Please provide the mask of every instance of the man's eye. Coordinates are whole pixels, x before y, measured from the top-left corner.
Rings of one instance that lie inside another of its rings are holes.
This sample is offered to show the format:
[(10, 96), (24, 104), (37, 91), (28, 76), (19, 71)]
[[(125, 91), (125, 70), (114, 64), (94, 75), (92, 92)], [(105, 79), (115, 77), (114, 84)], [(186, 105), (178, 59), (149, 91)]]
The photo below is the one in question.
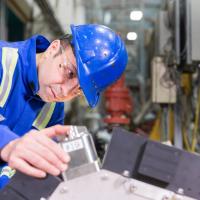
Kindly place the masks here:
[(75, 74), (73, 71), (69, 70), (68, 71), (68, 78), (70, 79), (74, 78)]

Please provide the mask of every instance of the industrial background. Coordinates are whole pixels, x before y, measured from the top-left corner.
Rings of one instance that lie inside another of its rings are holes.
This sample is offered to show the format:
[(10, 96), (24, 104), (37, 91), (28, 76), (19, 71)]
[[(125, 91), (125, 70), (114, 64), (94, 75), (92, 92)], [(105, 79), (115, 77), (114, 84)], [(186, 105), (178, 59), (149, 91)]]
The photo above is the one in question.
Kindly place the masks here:
[[(106, 25), (119, 33), (125, 42), (128, 53), (128, 65), (123, 76), (103, 93), (99, 105), (94, 109), (89, 108), (84, 98), (78, 98), (70, 102), (65, 102), (65, 125), (86, 126), (94, 141), (98, 156), (102, 162), (107, 151), (107, 157), (104, 161), (103, 169), (109, 170), (119, 174), (123, 171), (123, 176), (131, 178), (126, 172), (127, 167), (131, 167), (131, 177), (172, 191), (179, 195), (185, 194), (196, 199), (200, 199), (200, 192), (199, 188), (200, 180), (199, 166), (200, 140), (200, 24), (200, 0), (195, 0), (19, 0), (0, 0), (0, 40), (15, 41), (23, 40), (35, 34), (44, 34), (50, 41), (70, 32), (70, 24), (96, 23)], [(86, 199), (93, 199), (99, 194), (91, 193), (91, 198), (87, 198), (84, 192), (95, 184), (99, 184), (99, 188), (104, 186), (102, 182), (98, 182), (94, 174), (94, 180), (88, 181), (88, 187), (81, 191), (81, 182), (69, 182), (72, 186), (80, 184), (80, 196), (84, 193)], [(155, 200), (180, 199), (173, 194), (171, 199), (164, 196), (155, 197), (152, 191), (152, 198), (146, 198)], [(109, 194), (107, 199), (118, 199), (118, 190)], [(113, 128), (119, 127), (124, 129), (114, 129), (116, 139), (111, 140)], [(52, 200), (56, 199), (62, 192), (57, 192)], [(156, 193), (164, 195), (164, 191), (160, 190)], [(130, 192), (134, 193), (135, 189), (130, 186)], [(141, 135), (143, 139), (138, 139), (135, 135)], [(108, 180), (104, 173), (102, 180)], [(149, 194), (142, 191), (140, 195)], [(84, 200), (84, 195), (79, 198)], [(135, 138), (135, 142), (129, 136)], [(113, 141), (108, 149), (110, 141)], [(132, 199), (143, 199), (138, 197)]]
[(187, 1), (163, 0), (48, 0), (0, 0), (0, 39), (11, 41), (23, 40), (34, 34), (44, 34), (48, 39), (52, 40), (70, 31), (70, 24), (98, 23), (103, 24), (112, 28), (119, 33), (124, 40), (126, 44), (128, 52), (128, 65), (124, 76), (115, 84), (105, 91), (100, 104), (97, 108), (93, 110), (88, 107), (83, 99), (77, 99), (71, 103), (66, 103), (65, 108), (66, 116), (65, 123), (73, 125), (85, 125), (94, 136), (99, 154), (103, 154), (105, 148), (111, 137), (109, 133), (113, 126), (123, 126), (128, 130), (135, 133), (144, 135), (152, 139), (164, 142), (169, 142), (179, 148), (194, 152), (200, 152), (199, 139), (199, 125), (200, 97), (199, 84), (200, 40), (198, 36), (199, 29), (197, 23), (200, 18), (198, 11), (199, 3), (198, 1), (193, 0), (188, 12)]

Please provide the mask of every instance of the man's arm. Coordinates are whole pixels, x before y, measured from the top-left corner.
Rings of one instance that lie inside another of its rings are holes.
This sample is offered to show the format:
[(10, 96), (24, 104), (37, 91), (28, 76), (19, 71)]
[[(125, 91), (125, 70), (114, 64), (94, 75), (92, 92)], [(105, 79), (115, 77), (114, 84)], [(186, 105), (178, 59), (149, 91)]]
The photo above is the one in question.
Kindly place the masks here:
[[(13, 132), (6, 126), (4, 125), (0, 125), (0, 155), (1, 153), (1, 148), (2, 150), (4, 146), (5, 146), (11, 141), (18, 138), (19, 136), (17, 135)], [(0, 165), (3, 164), (4, 166), (5, 161), (2, 160), (0, 156)]]
[[(41, 178), (46, 176), (46, 173), (48, 173), (56, 176), (67, 169), (70, 159), (69, 157), (56, 142), (52, 140), (55, 136), (62, 135), (66, 134), (68, 131), (68, 127), (66, 126), (57, 125), (52, 127), (44, 129), (40, 131), (33, 130), (29, 132), (22, 137), (18, 138), (14, 138), (7, 144), (3, 145), (3, 142), (0, 143), (2, 147), (0, 152), (0, 156), (1, 160), (7, 162), (9, 166), (26, 174), (32, 176)], [(5, 131), (2, 135), (7, 133)]]
[(0, 125), (0, 149), (1, 149), (11, 141), (16, 139), (20, 136), (17, 135), (13, 132), (6, 126), (4, 125)]

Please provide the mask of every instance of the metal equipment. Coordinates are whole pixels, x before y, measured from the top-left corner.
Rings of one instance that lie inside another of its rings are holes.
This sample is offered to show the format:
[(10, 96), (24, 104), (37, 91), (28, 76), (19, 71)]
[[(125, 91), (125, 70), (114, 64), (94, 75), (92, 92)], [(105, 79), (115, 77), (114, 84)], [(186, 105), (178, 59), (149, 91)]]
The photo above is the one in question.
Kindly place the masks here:
[(137, 135), (120, 128), (115, 128), (112, 134), (112, 138), (104, 160), (102, 168), (119, 174), (123, 174), (126, 170), (130, 178), (136, 179), (140, 181), (172, 191), (176, 193), (182, 189), (184, 195), (197, 199), (200, 199), (200, 173), (198, 167), (200, 164), (200, 159), (199, 155), (198, 155), (181, 150), (172, 146), (168, 146), (164, 144), (158, 142), (152, 141), (147, 138)]
[(62, 140), (60, 142), (61, 147), (70, 155), (71, 159), (68, 170), (62, 174), (64, 180), (68, 180), (90, 173), (94, 172), (99, 171), (100, 167), (99, 166), (99, 162), (96, 151), (93, 141), (92, 137), (89, 133), (86, 127), (82, 126), (71, 126), (69, 137), (65, 138)]
[(160, 11), (158, 18), (158, 24), (156, 30), (156, 35), (158, 39), (157, 46), (157, 55), (166, 57), (166, 64), (171, 65), (176, 65), (182, 68), (183, 71), (188, 72), (194, 72), (193, 66), (198, 66), (200, 62), (200, 54), (199, 56), (200, 45), (199, 34), (200, 28), (198, 24), (200, 18), (200, 14), (198, 9), (200, 5), (200, 0), (166, 0), (164, 10)]
[[(131, 178), (117, 174), (107, 170), (101, 170), (101, 171), (83, 176), (68, 182), (62, 182), (56, 189), (49, 199), (50, 200), (94, 200), (92, 199), (99, 200), (109, 200), (113, 199), (118, 200), (195, 200), (182, 194), (173, 193), (172, 191), (163, 189)], [(180, 193), (183, 191), (180, 189)]]
[[(200, 174), (198, 168), (200, 164), (200, 160), (199, 156), (156, 142), (150, 141), (146, 138), (134, 134), (120, 128), (114, 128), (112, 135), (112, 139), (105, 157), (101, 171), (95, 170), (85, 174), (81, 172), (70, 180), (63, 180), (61, 178), (48, 175), (45, 179), (38, 179), (27, 176), (18, 172), (11, 181), (4, 189), (0, 191), (0, 199), (13, 200), (89, 200), (108, 200), (112, 199), (121, 200), (194, 200), (200, 199)], [(77, 159), (82, 159), (81, 154), (83, 153), (80, 147), (92, 147), (88, 146), (80, 145), (80, 141), (73, 142), (78, 138), (82, 138), (84, 134), (88, 134), (87, 129), (78, 127), (73, 127), (73, 135), (70, 134), (71, 139), (65, 141), (61, 144), (69, 153), (74, 152)], [(85, 162), (80, 162), (79, 169), (84, 169), (80, 166), (85, 164)], [(66, 172), (67, 179), (69, 174)], [(85, 152), (92, 152), (90, 150)], [(78, 143), (78, 145), (73, 144)]]

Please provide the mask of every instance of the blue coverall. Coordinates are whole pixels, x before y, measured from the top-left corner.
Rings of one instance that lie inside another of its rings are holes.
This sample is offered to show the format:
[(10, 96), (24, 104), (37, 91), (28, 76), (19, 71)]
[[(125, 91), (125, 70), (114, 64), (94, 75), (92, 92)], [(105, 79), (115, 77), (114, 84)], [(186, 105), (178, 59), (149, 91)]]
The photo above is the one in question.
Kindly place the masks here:
[[(32, 129), (36, 129), (40, 130), (47, 127), (57, 124), (64, 124), (64, 103), (44, 103), (37, 94), (39, 87), (36, 64), (36, 53), (40, 53), (46, 50), (50, 44), (48, 40), (41, 35), (36, 35), (26, 40), (18, 42), (10, 42), (0, 41), (0, 112), (0, 150), (11, 141), (23, 135)], [(13, 174), (12, 168), (10, 172), (6, 166), (0, 175), (0, 189), (9, 181), (9, 179)], [(7, 164), (2, 161), (1, 160), (1, 168)]]

